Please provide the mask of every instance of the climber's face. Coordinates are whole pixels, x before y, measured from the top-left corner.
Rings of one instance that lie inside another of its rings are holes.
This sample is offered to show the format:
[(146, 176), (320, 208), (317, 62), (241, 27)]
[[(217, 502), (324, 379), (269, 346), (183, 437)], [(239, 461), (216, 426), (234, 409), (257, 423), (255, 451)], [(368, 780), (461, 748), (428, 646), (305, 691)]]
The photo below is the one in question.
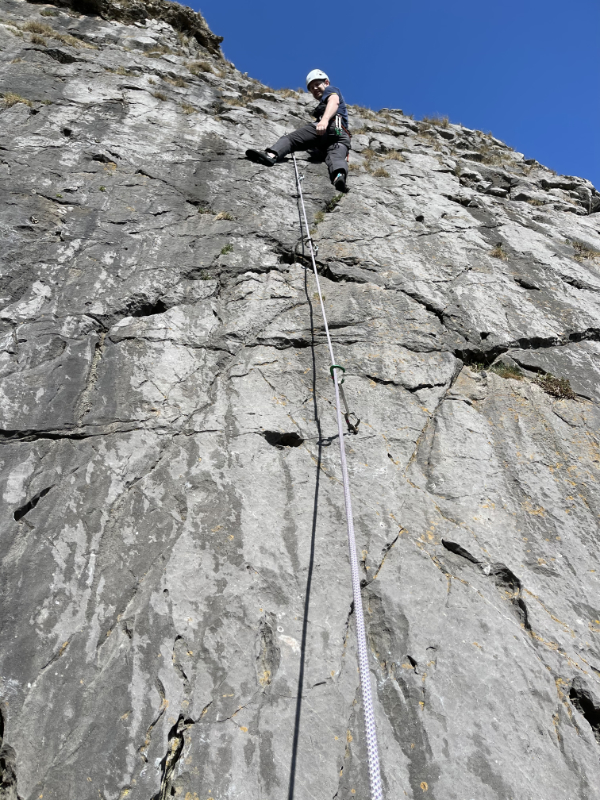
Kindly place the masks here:
[(319, 99), (321, 98), (326, 87), (330, 84), (330, 80), (315, 79), (309, 84), (308, 89), (315, 99)]

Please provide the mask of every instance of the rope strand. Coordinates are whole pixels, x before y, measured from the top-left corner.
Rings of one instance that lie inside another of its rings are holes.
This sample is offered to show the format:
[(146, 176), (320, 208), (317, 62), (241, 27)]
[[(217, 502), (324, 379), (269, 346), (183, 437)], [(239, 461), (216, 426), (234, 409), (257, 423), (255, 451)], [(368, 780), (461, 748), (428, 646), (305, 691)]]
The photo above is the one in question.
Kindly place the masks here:
[(313, 243), (309, 230), (299, 173), (295, 154), (292, 154), (296, 181), (310, 253), (331, 361), (331, 371), (335, 388), (338, 430), (349, 548), (356, 628), (360, 679), (364, 713), (371, 794), (372, 800), (384, 800), (381, 780), (375, 720), (372, 697), (367, 644), (360, 584), (360, 578), (355, 539), (349, 481), (347, 466), (340, 399), (340, 386), (338, 382), (336, 364), (319, 279), (315, 258)]

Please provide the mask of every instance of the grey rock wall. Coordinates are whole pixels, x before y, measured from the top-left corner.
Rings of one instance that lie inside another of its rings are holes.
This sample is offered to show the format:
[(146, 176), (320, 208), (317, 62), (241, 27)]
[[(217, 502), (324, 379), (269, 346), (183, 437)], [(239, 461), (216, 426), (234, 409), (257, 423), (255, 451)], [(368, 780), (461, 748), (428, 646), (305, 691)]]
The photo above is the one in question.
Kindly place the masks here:
[[(27, 800), (366, 798), (368, 791), (337, 437), (323, 328), (300, 239), (292, 167), (259, 168), (243, 159), (246, 147), (266, 145), (304, 120), (314, 101), (305, 94), (274, 91), (241, 74), (225, 60), (202, 18), (163, 2), (53, 6), (3, 0), (0, 23), (1, 181), (0, 441), (2, 510), (0, 797)], [(490, 136), (441, 121), (417, 122), (395, 110), (355, 110), (350, 194), (336, 198), (322, 163), (301, 163), (337, 360), (346, 367), (346, 395), (362, 422), (348, 449), (386, 798), (450, 800), (591, 800), (600, 797), (600, 619), (598, 537), (600, 458), (600, 197), (588, 180), (555, 174)]]

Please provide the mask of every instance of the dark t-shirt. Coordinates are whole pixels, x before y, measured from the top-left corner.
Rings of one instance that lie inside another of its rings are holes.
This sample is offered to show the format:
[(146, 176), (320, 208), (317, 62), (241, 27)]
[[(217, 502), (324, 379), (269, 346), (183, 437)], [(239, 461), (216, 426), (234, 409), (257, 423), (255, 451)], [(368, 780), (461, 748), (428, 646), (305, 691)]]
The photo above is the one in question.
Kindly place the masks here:
[(333, 94), (337, 94), (339, 99), (339, 104), (337, 112), (342, 118), (343, 123), (347, 129), (349, 126), (348, 113), (347, 108), (340, 90), (336, 87), (330, 85), (326, 87), (317, 107), (312, 113), (315, 118), (319, 121), (325, 112), (328, 98)]

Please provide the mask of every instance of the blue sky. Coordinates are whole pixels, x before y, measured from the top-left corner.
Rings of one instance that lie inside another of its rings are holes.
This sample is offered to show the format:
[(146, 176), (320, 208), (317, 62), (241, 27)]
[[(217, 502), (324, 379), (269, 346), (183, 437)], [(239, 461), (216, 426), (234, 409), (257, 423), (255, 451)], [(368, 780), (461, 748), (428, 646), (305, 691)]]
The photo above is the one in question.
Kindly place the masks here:
[(378, 109), (382, 107), (399, 108), (420, 118), (426, 115), (447, 115), (452, 122), (490, 132), (530, 158), (535, 158), (560, 173), (586, 177), (600, 189), (600, 2), (596, 0), (504, 0), (496, 4), (472, 0), (406, 0), (402, 3), (383, 0), (321, 4), (275, 3), (262, 0), (203, 0), (189, 4), (203, 13), (213, 31), (224, 38), (223, 51), (237, 68), (275, 88), (302, 86), (306, 72), (315, 67), (325, 70), (350, 102)]

